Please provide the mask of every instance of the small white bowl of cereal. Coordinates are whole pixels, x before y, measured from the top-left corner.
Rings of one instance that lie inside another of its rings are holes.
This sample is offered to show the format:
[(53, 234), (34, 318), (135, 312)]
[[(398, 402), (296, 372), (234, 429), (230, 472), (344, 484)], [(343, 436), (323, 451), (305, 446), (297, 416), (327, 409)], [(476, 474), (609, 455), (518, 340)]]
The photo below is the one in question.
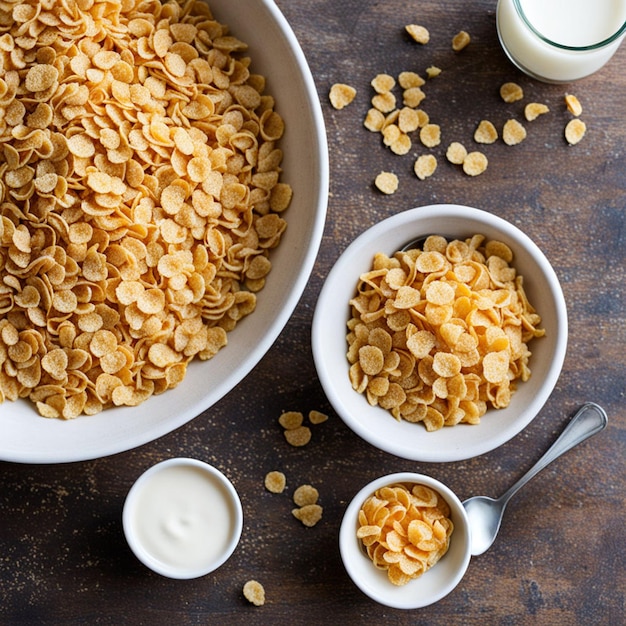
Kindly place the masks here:
[(381, 221), (360, 235), (342, 254), (330, 272), (319, 295), (312, 326), (312, 346), (317, 371), (327, 397), (338, 414), (354, 432), (373, 445), (398, 457), (425, 462), (450, 462), (474, 457), (497, 448), (524, 429), (544, 405), (558, 380), (566, 353), (568, 330), (566, 304), (556, 273), (539, 247), (516, 226), (486, 211), (458, 205), (433, 205), (408, 210)]
[(453, 591), (465, 574), (470, 561), (470, 529), (466, 512), (458, 497), (446, 486), (434, 478), (417, 473), (403, 472), (380, 477), (362, 488), (354, 497), (346, 509), (340, 528), (339, 543), (341, 557), (346, 571), (360, 590), (380, 604), (399, 609), (416, 609), (435, 603)]
[[(98, 3), (51, 4), (52, 18), (20, 10), (7, 27), (7, 37), (30, 24), (32, 32), (43, 33), (21, 71), (0, 71), (4, 107), (10, 107), (6, 133), (19, 129), (19, 140), (7, 142), (10, 164), (0, 174), (4, 205), (0, 225), (0, 365), (0, 460), (28, 463), (77, 462), (118, 453), (154, 440), (195, 418), (226, 395), (255, 367), (284, 328), (306, 286), (316, 258), (324, 229), (328, 192), (328, 154), (324, 122), (315, 83), (295, 34), (273, 0), (209, 0), (189, 3), (115, 3), (104, 16)], [(55, 48), (49, 46), (50, 29), (45, 18), (54, 19)], [(90, 24), (99, 37), (86, 35), (77, 24)]]

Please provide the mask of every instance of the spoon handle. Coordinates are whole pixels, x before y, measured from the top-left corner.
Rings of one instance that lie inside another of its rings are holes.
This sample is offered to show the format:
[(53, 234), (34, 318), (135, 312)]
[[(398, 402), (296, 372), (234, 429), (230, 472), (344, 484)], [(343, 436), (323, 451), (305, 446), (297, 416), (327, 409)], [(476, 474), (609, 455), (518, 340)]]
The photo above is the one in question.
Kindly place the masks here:
[(538, 473), (553, 461), (572, 448), (604, 429), (608, 423), (608, 417), (603, 408), (589, 401), (582, 406), (570, 421), (558, 438), (534, 466), (498, 499), (504, 504), (523, 486)]

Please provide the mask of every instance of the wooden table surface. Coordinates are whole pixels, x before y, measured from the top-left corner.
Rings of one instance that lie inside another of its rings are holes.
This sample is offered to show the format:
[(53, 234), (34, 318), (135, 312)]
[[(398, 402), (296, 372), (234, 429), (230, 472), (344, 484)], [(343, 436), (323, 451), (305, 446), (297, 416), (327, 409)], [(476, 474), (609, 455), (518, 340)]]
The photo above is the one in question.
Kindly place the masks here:
[[(138, 449), (95, 461), (48, 466), (0, 463), (0, 623), (5, 624), (465, 624), (623, 624), (625, 545), (623, 538), (626, 362), (625, 275), (626, 223), (625, 46), (600, 73), (569, 86), (548, 85), (529, 80), (513, 68), (500, 49), (495, 28), (495, 0), (447, 3), (356, 0), (277, 0), (308, 58), (325, 115), (330, 151), (331, 178), (327, 225), (318, 260), (302, 299), (279, 339), (252, 373), (224, 399), (184, 427)], [(310, 351), (311, 318), (323, 279), (347, 243), (376, 221), (411, 207), (444, 202), (483, 208), (518, 225), (543, 248), (561, 280), (569, 311), (569, 348), (560, 380), (540, 415), (523, 432), (497, 450), (468, 461), (442, 464), (415, 464), (378, 451), (355, 436), (333, 412), (319, 384)], [(499, 495), (540, 457), (584, 401), (599, 402), (609, 414), (609, 428), (562, 457), (531, 482), (509, 505), (498, 540), (486, 554), (472, 559), (465, 577), (451, 595), (423, 610), (403, 611), (384, 608), (365, 597), (346, 575), (338, 551), (338, 529), (347, 502), (367, 481), (386, 473), (408, 470), (425, 472), (447, 483), (463, 499), (475, 494)], [(140, 473), (154, 463), (179, 454), (204, 459), (228, 474), (241, 495), (245, 517), (243, 537), (233, 557), (215, 573), (192, 581), (168, 580), (150, 572), (129, 551), (122, 532), (121, 512), (126, 492)], [(440, 162), (434, 177), (420, 182), (411, 171), (417, 153), (428, 151), (416, 145), (404, 158), (393, 154), (362, 125), (371, 95), (370, 80), (380, 72), (423, 71), (432, 64), (444, 72), (426, 85), (423, 107), (442, 128), (443, 143), (432, 151)], [(528, 139), (513, 148), (500, 141), (484, 148), (490, 163), (486, 173), (472, 179), (444, 160), (445, 145), (454, 139), (473, 147), (473, 130), (483, 117), (500, 127), (509, 116), (521, 119), (522, 104), (504, 105), (498, 94), (500, 84), (512, 80), (523, 86), (526, 101), (546, 102), (552, 112), (528, 125)], [(313, 440), (302, 449), (286, 445), (277, 418), (283, 410), (326, 411), (331, 419), (313, 428)], [(317, 486), (325, 513), (317, 526), (307, 529), (291, 516), (293, 489), (304, 482)], [(569, 117), (562, 102), (567, 91), (579, 97), (588, 131), (582, 142), (569, 148), (562, 135)], [(331, 84), (346, 81), (358, 90), (356, 101), (341, 111), (332, 110), (327, 97)], [(264, 583), (267, 604), (257, 608), (244, 601), (241, 588), (250, 577)], [(396, 194), (384, 197), (371, 184), (380, 170), (396, 171), (400, 182)], [(288, 486), (282, 495), (271, 494), (262, 487), (265, 472), (276, 469), (286, 473)], [(430, 29), (431, 43), (421, 47), (405, 36), (405, 24), (422, 23)], [(471, 33), (472, 44), (459, 54), (452, 53), (450, 40), (461, 28)]]

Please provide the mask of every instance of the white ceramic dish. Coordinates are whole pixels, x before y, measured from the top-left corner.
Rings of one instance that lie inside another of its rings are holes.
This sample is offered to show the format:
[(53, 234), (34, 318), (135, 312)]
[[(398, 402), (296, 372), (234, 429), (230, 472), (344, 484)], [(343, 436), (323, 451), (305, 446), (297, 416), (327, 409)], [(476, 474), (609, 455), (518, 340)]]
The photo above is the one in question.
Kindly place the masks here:
[[(426, 475), (404, 472), (381, 477), (373, 481), (361, 489), (351, 501), (344, 514), (340, 529), (339, 541), (341, 558), (348, 574), (361, 591), (380, 604), (399, 609), (415, 609), (427, 606), (440, 600), (447, 595), (458, 585), (466, 571), (470, 561), (470, 531), (468, 519), (462, 503), (450, 489), (437, 480)], [(454, 527), (447, 553), (430, 569), (421, 576), (402, 586), (395, 586), (388, 579), (386, 572), (375, 567), (363, 549), (360, 541), (356, 535), (358, 524), (358, 512), (365, 500), (379, 488), (398, 483), (422, 484), (434, 489), (446, 500), (451, 510), (451, 517)]]
[[(342, 254), (327, 277), (317, 303), (312, 326), (312, 347), (318, 375), (329, 400), (339, 415), (354, 432), (376, 447), (403, 458), (426, 462), (448, 462), (471, 458), (495, 449), (517, 434), (530, 423), (549, 397), (559, 377), (566, 351), (568, 330), (566, 305), (558, 279), (548, 260), (535, 243), (514, 225), (488, 212), (457, 205), (434, 205), (408, 210), (382, 221), (360, 235)], [(349, 314), (349, 300), (355, 292), (359, 276), (370, 269), (374, 253), (383, 252), (390, 255), (415, 238), (429, 234), (438, 234), (460, 237), (471, 236), (478, 233), (507, 243), (515, 253), (514, 265), (525, 278), (524, 286), (530, 300), (537, 308), (547, 335), (532, 342), (530, 365), (532, 375), (529, 381), (520, 384), (507, 409), (490, 409), (478, 425), (459, 425), (428, 433), (422, 425), (395, 420), (387, 410), (367, 404), (366, 397), (352, 389), (348, 374), (346, 324)]]
[(131, 550), (142, 563), (157, 573), (170, 578), (181, 579), (199, 578), (215, 570), (225, 563), (237, 547), (243, 529), (243, 510), (238, 494), (230, 481), (216, 468), (199, 460), (188, 458), (172, 458), (154, 465), (141, 475), (130, 489), (125, 502), (122, 516), (124, 533)]
[(324, 124), (316, 88), (305, 58), (292, 30), (272, 0), (209, 0), (215, 18), (229, 25), (232, 33), (248, 43), (253, 70), (267, 77), (267, 91), (275, 96), (277, 109), (285, 120), (286, 132), (280, 144), (284, 152), (283, 180), (290, 183), (294, 190), (293, 202), (285, 214), (288, 226), (281, 243), (272, 256), (273, 269), (259, 298), (256, 311), (229, 334), (229, 345), (208, 362), (192, 364), (183, 383), (175, 389), (150, 399), (137, 408), (110, 409), (98, 415), (78, 418), (69, 422), (41, 418), (30, 403), (21, 401), (0, 403), (0, 460), (30, 463), (53, 463), (79, 461), (101, 457), (127, 450), (153, 440), (184, 424), (217, 402), (246, 376), (267, 352), (286, 324), (305, 288), (316, 258), (324, 228), (328, 193), (328, 154)]

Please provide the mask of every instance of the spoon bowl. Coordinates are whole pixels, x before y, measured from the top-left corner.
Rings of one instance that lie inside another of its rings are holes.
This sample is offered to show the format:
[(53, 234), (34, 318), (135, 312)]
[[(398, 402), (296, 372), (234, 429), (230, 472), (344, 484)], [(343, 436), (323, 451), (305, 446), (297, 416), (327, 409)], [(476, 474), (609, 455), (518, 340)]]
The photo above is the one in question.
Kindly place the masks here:
[(482, 554), (492, 545), (498, 533), (506, 506), (513, 495), (540, 471), (567, 451), (604, 429), (608, 423), (607, 413), (598, 405), (594, 403), (586, 403), (581, 407), (568, 424), (559, 437), (537, 463), (505, 493), (496, 499), (485, 496), (475, 496), (464, 501), (463, 505), (469, 518), (471, 531), (471, 555), (476, 556)]

